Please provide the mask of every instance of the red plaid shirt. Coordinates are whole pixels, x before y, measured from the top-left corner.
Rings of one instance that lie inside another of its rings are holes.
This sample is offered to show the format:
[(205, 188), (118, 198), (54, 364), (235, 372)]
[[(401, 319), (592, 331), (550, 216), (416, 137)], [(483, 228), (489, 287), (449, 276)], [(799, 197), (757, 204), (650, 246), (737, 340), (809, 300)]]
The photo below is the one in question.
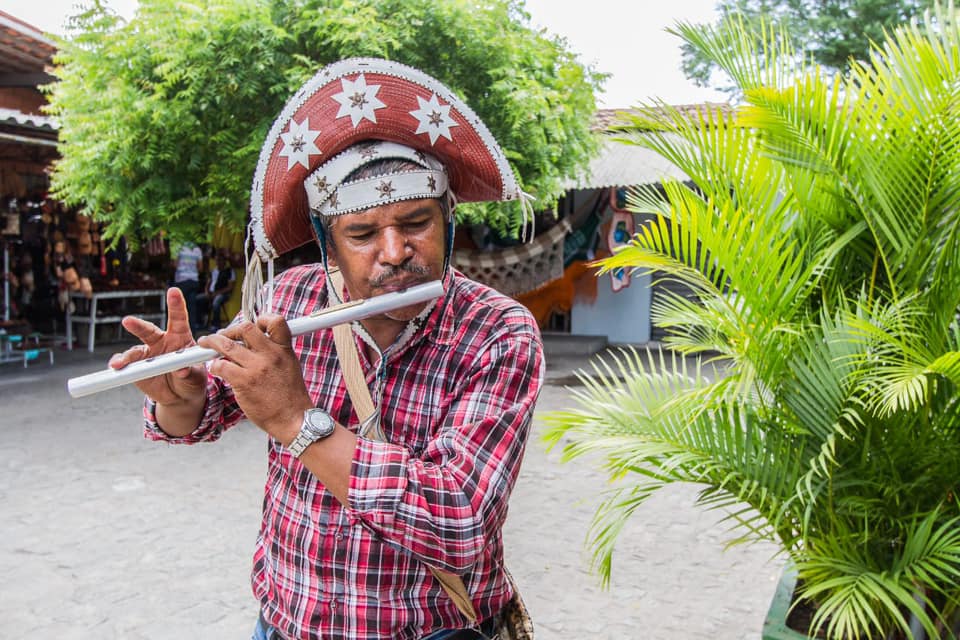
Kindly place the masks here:
[[(360, 438), (353, 457), (348, 506), (344, 506), (278, 442), (270, 438), (262, 525), (255, 547), (252, 584), (267, 621), (289, 638), (418, 638), (433, 630), (466, 626), (465, 620), (425, 564), (461, 575), (481, 620), (496, 614), (512, 595), (503, 567), (502, 526), (506, 518), (508, 498), (518, 473), (543, 375), (542, 347), (536, 323), (522, 305), (458, 274), (447, 279), (447, 292), (409, 342), (387, 351), (380, 368), (369, 362), (360, 348), (361, 360), (389, 444)], [(306, 385), (315, 405), (329, 412), (338, 422), (355, 431), (357, 426), (338, 362), (330, 329), (294, 338)], [(147, 438), (184, 443), (211, 441), (244, 418), (227, 383), (210, 375), (205, 415), (195, 432), (183, 438), (171, 438), (158, 429), (150, 402), (145, 409)], [(327, 305), (325, 276), (318, 267), (297, 267), (278, 276), (273, 310), (289, 318), (306, 315)]]

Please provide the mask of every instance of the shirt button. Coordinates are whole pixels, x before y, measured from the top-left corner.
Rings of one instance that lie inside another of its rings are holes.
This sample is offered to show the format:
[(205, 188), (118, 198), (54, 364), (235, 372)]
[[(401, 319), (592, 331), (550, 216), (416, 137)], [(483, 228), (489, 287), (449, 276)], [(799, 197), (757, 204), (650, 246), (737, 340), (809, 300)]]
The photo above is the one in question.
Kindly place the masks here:
[(344, 535), (342, 531), (338, 531), (335, 536), (336, 541), (341, 541), (344, 539)]

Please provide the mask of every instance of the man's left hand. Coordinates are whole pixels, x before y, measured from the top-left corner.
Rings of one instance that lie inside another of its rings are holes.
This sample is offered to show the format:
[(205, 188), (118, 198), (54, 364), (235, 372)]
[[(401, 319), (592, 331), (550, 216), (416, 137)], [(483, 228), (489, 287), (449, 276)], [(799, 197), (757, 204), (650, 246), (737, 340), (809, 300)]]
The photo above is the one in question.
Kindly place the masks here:
[(296, 437), (302, 422), (303, 411), (314, 406), (305, 387), (300, 364), (292, 349), (292, 336), (284, 317), (273, 314), (259, 316), (256, 323), (243, 322), (199, 339), (198, 345), (218, 351), (222, 355), (209, 366), (211, 372), (227, 381), (233, 389), (238, 403), (248, 419), (286, 446)]

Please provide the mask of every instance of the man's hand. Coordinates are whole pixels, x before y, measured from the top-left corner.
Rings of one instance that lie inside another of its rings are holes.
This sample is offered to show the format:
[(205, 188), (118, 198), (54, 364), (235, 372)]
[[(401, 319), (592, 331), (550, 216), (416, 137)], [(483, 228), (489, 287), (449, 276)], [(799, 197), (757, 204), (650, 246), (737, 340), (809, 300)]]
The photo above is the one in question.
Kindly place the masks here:
[(250, 420), (286, 446), (297, 436), (302, 420), (303, 411), (314, 406), (306, 389), (299, 361), (292, 348), (292, 337), (286, 321), (278, 314), (261, 315), (256, 323), (242, 322), (216, 333), (200, 338), (198, 345), (219, 351), (221, 357), (210, 364), (210, 372), (221, 377), (231, 385), (240, 408)]
[[(133, 316), (127, 316), (122, 319), (122, 326), (144, 343), (118, 354), (114, 354), (108, 363), (111, 368), (119, 369), (133, 362), (179, 350), (196, 344), (190, 329), (184, 297), (178, 288), (172, 287), (166, 293), (167, 311), (167, 330), (163, 330), (152, 323)], [(140, 381), (135, 384), (143, 393), (161, 405), (174, 406), (201, 402), (205, 398), (206, 372), (202, 365), (196, 365)]]

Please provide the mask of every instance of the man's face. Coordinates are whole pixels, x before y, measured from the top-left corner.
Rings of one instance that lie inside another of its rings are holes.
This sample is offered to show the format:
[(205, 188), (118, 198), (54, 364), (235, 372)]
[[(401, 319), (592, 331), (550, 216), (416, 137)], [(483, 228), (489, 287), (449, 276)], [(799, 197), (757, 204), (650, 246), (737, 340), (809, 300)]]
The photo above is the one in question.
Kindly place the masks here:
[[(445, 221), (439, 201), (435, 199), (420, 199), (393, 203), (338, 217), (332, 221), (328, 243), (330, 265), (340, 267), (345, 283), (353, 299), (366, 298), (387, 293), (441, 278), (445, 252)], [(414, 317), (426, 306), (422, 303), (391, 312), (387, 316), (390, 321), (405, 323)]]

